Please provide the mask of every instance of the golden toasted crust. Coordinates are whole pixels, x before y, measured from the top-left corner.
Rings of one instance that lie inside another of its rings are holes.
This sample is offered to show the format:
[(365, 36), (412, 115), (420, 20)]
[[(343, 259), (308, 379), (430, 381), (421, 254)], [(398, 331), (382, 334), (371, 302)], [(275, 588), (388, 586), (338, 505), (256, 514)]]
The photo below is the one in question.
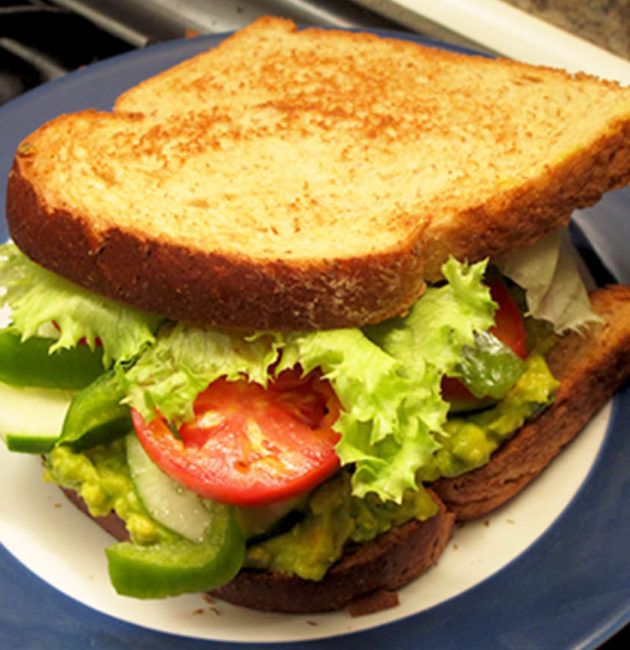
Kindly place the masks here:
[(420, 293), (425, 280), (436, 280), (449, 254), (472, 261), (526, 245), (566, 222), (572, 209), (592, 204), (606, 191), (630, 181), (630, 90), (590, 77), (426, 48), (406, 41), (332, 30), (297, 30), (291, 22), (267, 17), (234, 35), (219, 46), (134, 87), (119, 98), (112, 113), (87, 111), (60, 117), (39, 129), (20, 145), (9, 180), (7, 212), (11, 236), (30, 257), (63, 276), (119, 300), (178, 319), (245, 328), (305, 329), (363, 325), (405, 311)]
[(364, 257), (310, 261), (299, 264), (281, 259), (258, 261), (212, 249), (203, 252), (150, 237), (141, 237), (117, 227), (108, 230), (99, 238), (95, 237), (89, 222), (63, 209), (43, 212), (36, 190), (20, 173), (12, 173), (9, 179), (7, 210), (12, 238), (34, 261), (80, 285), (137, 308), (177, 319), (244, 329), (327, 329), (355, 323), (377, 322), (396, 315), (413, 304), (424, 288), (416, 254), (385, 253)]
[(441, 479), (432, 486), (450, 510), (456, 514), (458, 520), (468, 520), (483, 516), (503, 504), (517, 494), (547, 466), (566, 444), (570, 442), (615, 392), (630, 373), (630, 287), (612, 286), (594, 292), (590, 298), (595, 310), (605, 321), (592, 327), (585, 337), (575, 333), (566, 336), (554, 347), (548, 358), (549, 366), (559, 382), (554, 404), (532, 422), (523, 427), (516, 437), (501, 446), (484, 467), (453, 479)]

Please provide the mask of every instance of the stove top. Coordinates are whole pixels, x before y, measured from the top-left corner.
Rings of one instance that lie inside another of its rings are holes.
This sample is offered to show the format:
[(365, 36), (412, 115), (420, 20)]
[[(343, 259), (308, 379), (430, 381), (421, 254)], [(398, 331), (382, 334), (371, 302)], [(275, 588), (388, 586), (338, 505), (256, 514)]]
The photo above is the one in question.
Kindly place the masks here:
[(334, 0), (215, 0), (211, 3), (204, 0), (132, 0), (0, 0), (0, 105), (36, 86), (84, 65), (136, 48), (197, 33), (216, 33), (239, 29), (262, 15), (272, 14), (293, 19), (298, 23), (331, 26), (405, 29), (404, 27), (353, 3)]
[(0, 0), (0, 104), (5, 103), (14, 97), (44, 82), (51, 80), (79, 67), (130, 50), (132, 45), (95, 25), (80, 15), (48, 2), (32, 1)]

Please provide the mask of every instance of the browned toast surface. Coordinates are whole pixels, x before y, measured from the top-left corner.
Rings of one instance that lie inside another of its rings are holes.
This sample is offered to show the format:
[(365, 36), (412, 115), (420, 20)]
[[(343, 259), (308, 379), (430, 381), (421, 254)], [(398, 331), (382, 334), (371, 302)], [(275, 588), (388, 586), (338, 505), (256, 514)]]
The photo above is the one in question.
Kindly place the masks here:
[(603, 193), (630, 180), (630, 91), (615, 84), (553, 70), (447, 52), (404, 41), (334, 30), (297, 30), (291, 22), (267, 17), (236, 34), (217, 47), (138, 85), (120, 97), (112, 113), (89, 111), (57, 118), (27, 138), (19, 148), (9, 182), (7, 212), (12, 237), (27, 254), (55, 272), (116, 299), (175, 318), (238, 327), (300, 329), (361, 325), (401, 313), (417, 298), (425, 280), (436, 280), (449, 254), (472, 261), (530, 243), (566, 222), (572, 209), (594, 203)]

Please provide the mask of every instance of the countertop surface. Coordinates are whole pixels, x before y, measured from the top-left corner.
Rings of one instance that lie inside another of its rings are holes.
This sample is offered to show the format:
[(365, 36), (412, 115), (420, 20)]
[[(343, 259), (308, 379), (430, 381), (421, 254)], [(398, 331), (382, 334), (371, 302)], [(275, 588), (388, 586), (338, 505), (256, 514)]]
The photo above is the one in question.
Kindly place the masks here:
[(443, 0), (437, 3), (426, 0), (354, 0), (354, 4), (359, 4), (416, 32), (445, 41), (532, 64), (563, 68), (572, 73), (582, 72), (630, 85), (630, 0)]
[(554, 25), (583, 38), (617, 55), (630, 60), (630, 0), (503, 0), (510, 4)]

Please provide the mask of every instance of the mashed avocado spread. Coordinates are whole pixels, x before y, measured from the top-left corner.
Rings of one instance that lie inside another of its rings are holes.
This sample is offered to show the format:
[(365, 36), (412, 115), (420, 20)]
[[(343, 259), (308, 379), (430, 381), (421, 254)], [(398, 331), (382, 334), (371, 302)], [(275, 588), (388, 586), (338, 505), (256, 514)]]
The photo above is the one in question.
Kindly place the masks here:
[(178, 537), (150, 518), (137, 496), (130, 477), (125, 452), (125, 441), (123, 437), (109, 443), (79, 452), (74, 452), (67, 446), (57, 446), (48, 454), (44, 479), (76, 491), (86, 503), (92, 516), (104, 516), (113, 511), (126, 522), (126, 527), (133, 542), (140, 544), (152, 544), (175, 539)]
[[(349, 472), (343, 471), (312, 492), (301, 519), (288, 530), (251, 544), (247, 551), (245, 566), (267, 569), (271, 568), (317, 581), (341, 555), (345, 545), (351, 542), (365, 542), (390, 529), (412, 519), (424, 520), (434, 515), (438, 508), (424, 488), (406, 492), (401, 504), (380, 501), (373, 493), (363, 500), (351, 495)], [(425, 483), (443, 476), (455, 476), (485, 464), (494, 450), (529, 419), (535, 416), (551, 402), (557, 384), (541, 355), (534, 353), (527, 360), (526, 370), (507, 396), (492, 408), (465, 416), (459, 415), (449, 419), (440, 440), (443, 446), (434, 456), (432, 462), (421, 470), (419, 479)], [(152, 520), (144, 509), (136, 494), (130, 478), (125, 454), (124, 437), (79, 453), (67, 447), (59, 446), (48, 455), (45, 479), (76, 490), (87, 504), (93, 516), (105, 515), (113, 510), (125, 521), (132, 540), (138, 544), (152, 544), (177, 540), (178, 536)]]
[(424, 467), (420, 473), (420, 480), (427, 482), (442, 477), (454, 477), (484, 465), (488, 462), (492, 453), (506, 440), (527, 421), (535, 417), (552, 402), (557, 383), (550, 371), (543, 357), (537, 353), (532, 353), (526, 361), (526, 370), (504, 399), (491, 408), (462, 417), (456, 416), (449, 419), (445, 426), (446, 435), (439, 435), (438, 438), (443, 447), (434, 454), (433, 463)]

